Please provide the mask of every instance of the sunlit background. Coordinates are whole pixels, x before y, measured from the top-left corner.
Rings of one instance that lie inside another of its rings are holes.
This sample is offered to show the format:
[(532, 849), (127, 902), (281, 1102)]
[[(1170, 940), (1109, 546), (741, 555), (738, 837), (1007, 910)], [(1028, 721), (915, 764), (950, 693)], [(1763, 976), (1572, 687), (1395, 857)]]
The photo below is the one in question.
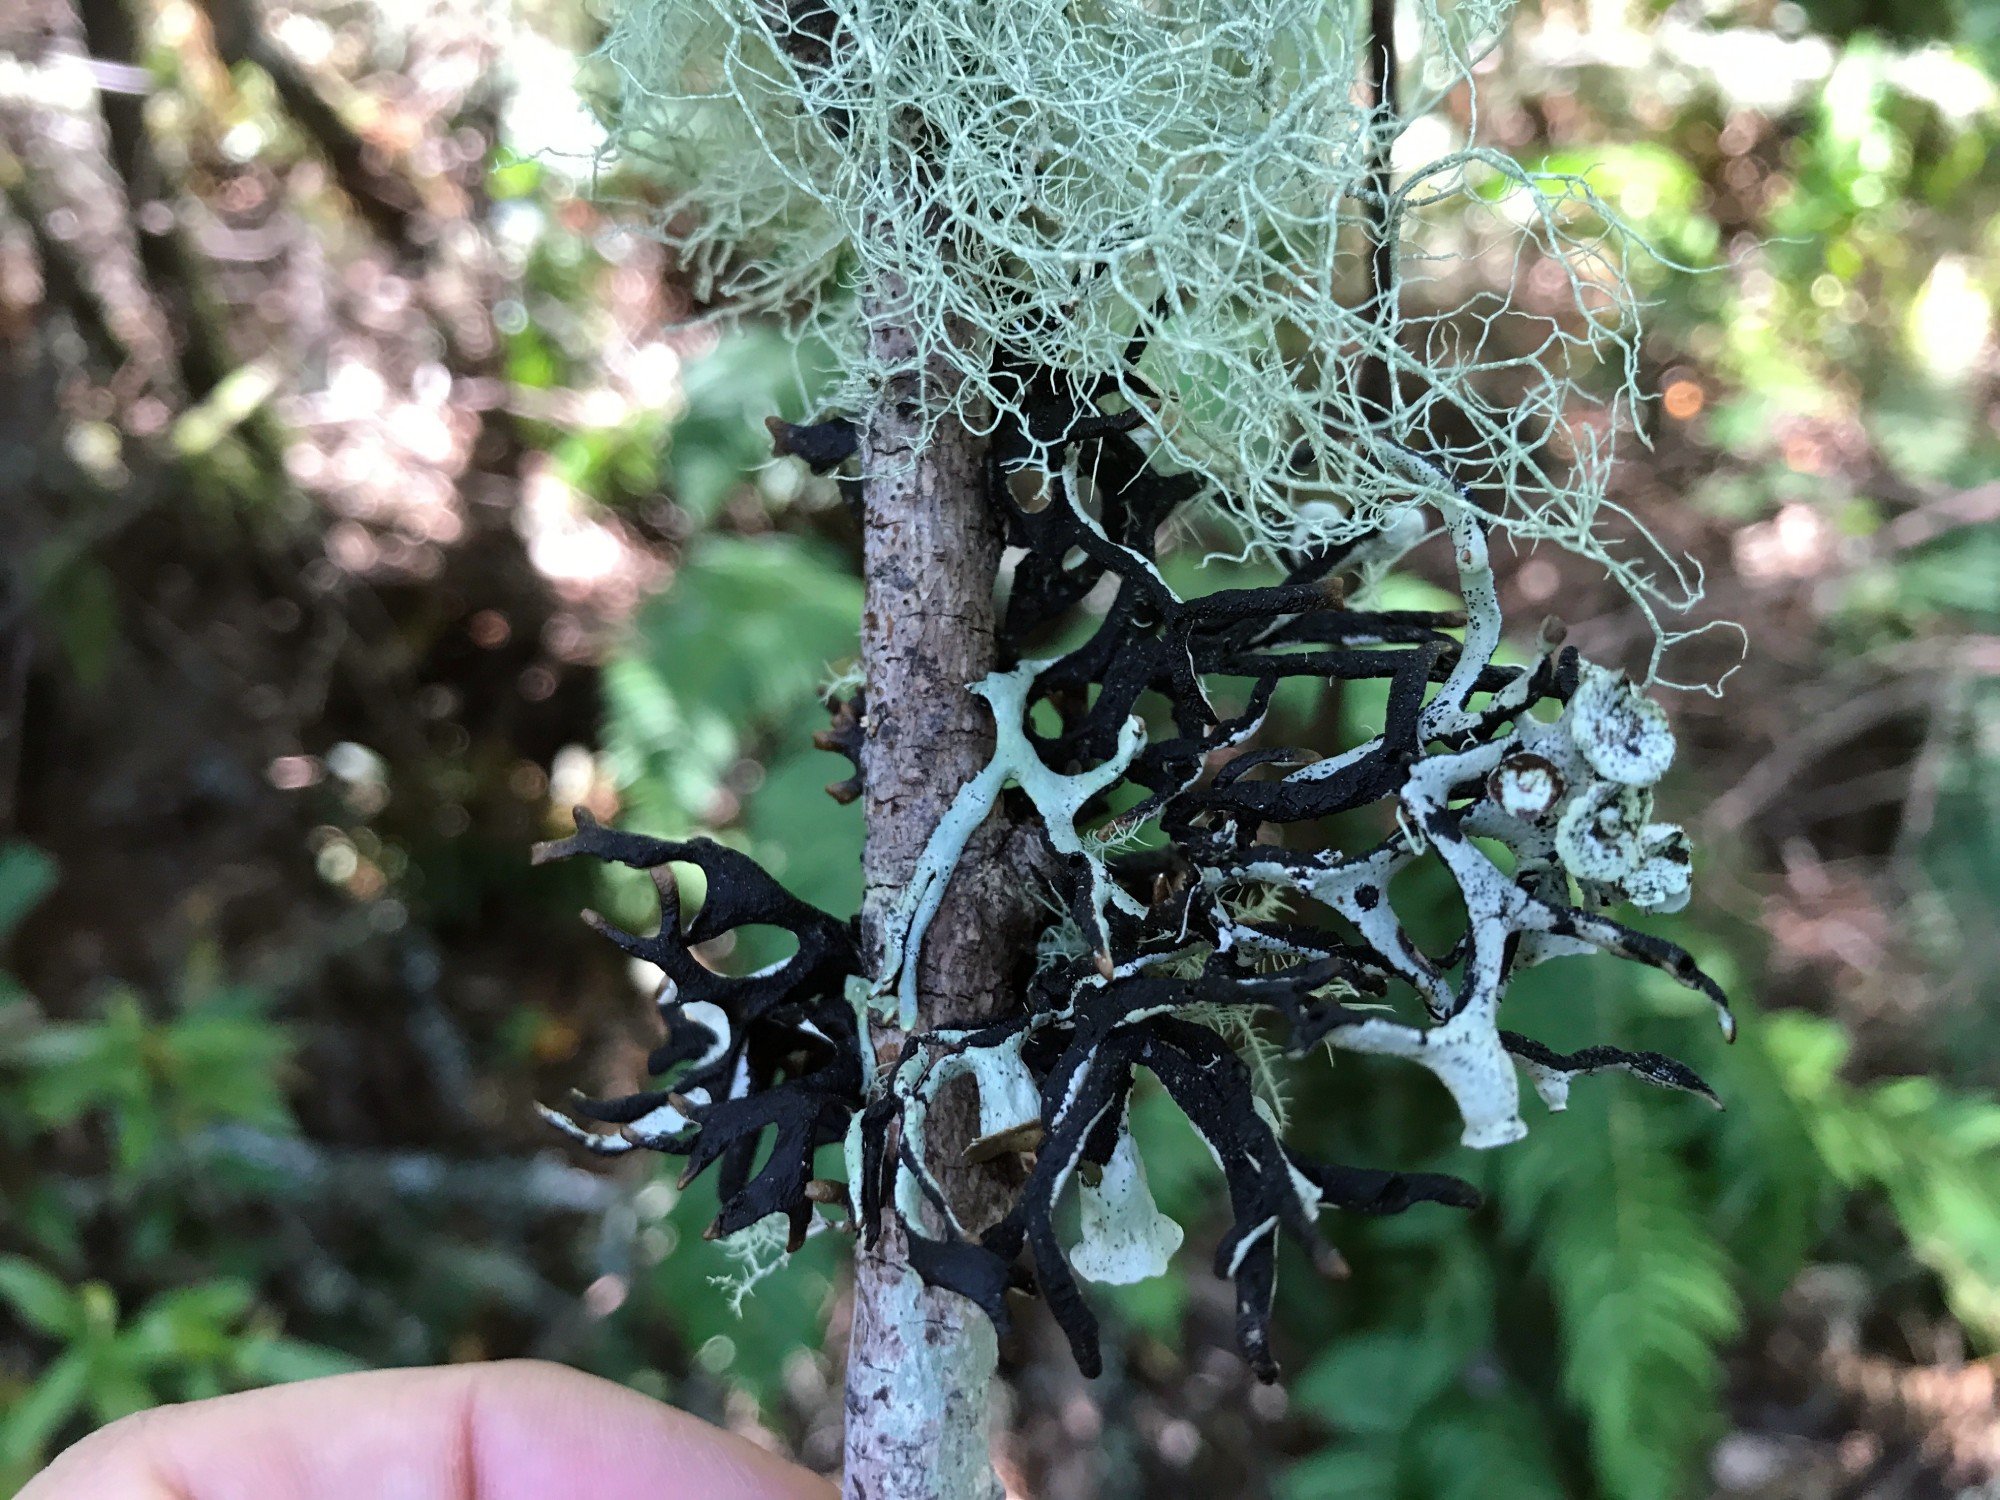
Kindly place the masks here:
[[(779, 1268), (702, 1241), (714, 1199), (644, 1162), (588, 1168), (544, 1132), (532, 1102), (632, 1086), (652, 1037), (643, 975), (577, 923), (581, 905), (645, 923), (639, 893), (525, 859), (580, 804), (655, 834), (715, 830), (825, 907), (856, 904), (859, 810), (828, 800), (818, 690), (855, 650), (857, 527), (833, 486), (770, 456), (762, 417), (806, 415), (826, 359), (768, 329), (686, 330), (691, 301), (647, 223), (646, 186), (599, 167), (597, 15), (578, 5), (16, 0), (0, 14), (0, 1309), (0, 1493), (90, 1427), (146, 1405), (356, 1366), (535, 1355), (602, 1371), (831, 1471), (838, 1463), (844, 1250), (827, 1234)], [(1945, 1496), (2000, 1483), (2000, 920), (2000, 372), (1992, 316), (2000, 285), (2000, 9), (1984, 0), (1553, 0), (1530, 9), (1481, 75), (1486, 138), (1532, 164), (1581, 171), (1650, 239), (1647, 437), (1617, 475), (1617, 496), (1709, 574), (1702, 617), (1742, 622), (1751, 644), (1724, 697), (1673, 700), (1684, 754), (1663, 795), (1700, 847), (1695, 903), (1667, 924), (1739, 997), (1744, 1040), (1724, 1050), (1672, 985), (1609, 962), (1535, 971), (1516, 991), (1537, 1035), (1670, 1046), (1715, 1083), (1728, 1111), (1605, 1084), (1501, 1154), (1463, 1153), (1427, 1077), (1353, 1058), (1276, 1074), (1300, 1145), (1348, 1160), (1459, 1171), (1488, 1189), (1488, 1208), (1340, 1229), (1354, 1278), (1331, 1286), (1291, 1259), (1280, 1281), (1285, 1387), (1254, 1389), (1232, 1353), (1233, 1299), (1207, 1266), (1226, 1214), (1206, 1154), (1167, 1109), (1136, 1108), (1162, 1205), (1192, 1226), (1179, 1275), (1110, 1298), (1105, 1377), (1082, 1382), (1047, 1324), (1025, 1318), (999, 1448), (1011, 1491), (1052, 1500), (1192, 1493), (1320, 1500)], [(1644, 627), (1588, 569), (1542, 551), (1502, 559), (1510, 618), (1560, 611), (1590, 656), (1642, 661)], [(1360, 691), (1306, 705), (1318, 736), (1359, 734), (1381, 707)], [(1435, 934), (1448, 932), (1444, 888), (1397, 896)], [(1736, 660), (1722, 635), (1703, 638), (1711, 676)]]

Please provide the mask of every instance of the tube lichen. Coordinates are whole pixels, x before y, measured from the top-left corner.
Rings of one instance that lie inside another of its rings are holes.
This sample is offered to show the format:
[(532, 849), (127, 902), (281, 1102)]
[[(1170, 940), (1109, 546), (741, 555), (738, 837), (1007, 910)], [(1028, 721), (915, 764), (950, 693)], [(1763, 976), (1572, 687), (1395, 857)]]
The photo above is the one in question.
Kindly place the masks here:
[[(667, 971), (668, 1043), (652, 1059), (670, 1086), (577, 1110), (623, 1129), (608, 1138), (570, 1127), (602, 1151), (648, 1146), (724, 1172), (720, 1235), (782, 1213), (798, 1243), (818, 1204), (836, 1205), (869, 1244), (893, 1221), (920, 1276), (971, 1298), (1004, 1330), (1010, 1291), (1033, 1289), (1049, 1303), (1086, 1372), (1099, 1368), (1098, 1329), (1078, 1279), (1117, 1282), (1162, 1272), (1183, 1235), (1154, 1205), (1127, 1119), (1133, 1088), (1148, 1073), (1186, 1114), (1220, 1164), (1234, 1219), (1214, 1263), (1237, 1287), (1239, 1344), (1260, 1377), (1275, 1377), (1270, 1321), (1279, 1233), (1294, 1235), (1329, 1270), (1340, 1262), (1320, 1223), (1328, 1210), (1391, 1214), (1425, 1202), (1469, 1207), (1477, 1196), (1455, 1178), (1322, 1163), (1292, 1151), (1236, 1040), (1269, 1022), (1299, 1059), (1321, 1048), (1405, 1059), (1430, 1071), (1454, 1100), (1468, 1147), (1499, 1147), (1521, 1137), (1520, 1075), (1555, 1109), (1576, 1078), (1610, 1069), (1715, 1101), (1691, 1070), (1661, 1055), (1598, 1045), (1566, 1055), (1500, 1025), (1510, 978), (1530, 965), (1597, 951), (1651, 965), (1712, 999), (1726, 1034), (1733, 1026), (1723, 993), (1685, 952), (1608, 914), (1616, 904), (1665, 909), (1687, 897), (1688, 851), (1680, 829), (1652, 821), (1653, 788), (1674, 755), (1666, 718), (1635, 684), (1580, 659), (1550, 619), (1528, 665), (1498, 663), (1503, 628), (1480, 513), (1460, 494), (1441, 508), (1465, 606), (1463, 614), (1350, 607), (1339, 584), (1355, 548), (1295, 548), (1278, 583), (1183, 597), (1165, 582), (1155, 549), (1169, 519), (1201, 486), (1160, 463), (1101, 403), (1038, 371), (1027, 416), (1002, 419), (989, 448), (986, 494), (1019, 554), (1009, 585), (999, 671), (970, 686), (995, 717), (994, 758), (949, 806), (890, 921), (879, 971), (862, 975), (852, 925), (798, 902), (740, 855), (704, 840), (665, 844), (591, 824), (544, 855), (590, 854), (658, 872), (687, 861), (707, 874), (708, 900), (683, 931), (670, 873), (661, 878), (661, 932), (613, 939)], [(980, 1028), (912, 1031), (878, 1080), (859, 1012), (892, 1000), (907, 1032), (927, 925), (973, 832), (1007, 794), (1024, 798), (1058, 884), (1039, 961), (1015, 1009)], [(926, 1122), (941, 1088), (968, 1077), (979, 1094), (978, 1156), (1019, 1153), (1023, 1179), (1011, 1207), (990, 1226), (961, 1223), (926, 1155)], [(1332, 756), (1263, 739), (1273, 693), (1288, 679), (1387, 684), (1383, 731)], [(1435, 860), (1456, 884), (1466, 925), (1449, 950), (1429, 953), (1406, 932), (1387, 895), (1399, 872)], [(760, 973), (729, 979), (700, 966), (691, 945), (753, 920), (792, 930), (799, 953)], [(1364, 849), (1302, 846), (1285, 833), (1369, 806), (1386, 809), (1390, 833)], [(1055, 656), (1030, 652), (1058, 628), (1096, 618), (1081, 643)], [(813, 1178), (814, 1151), (843, 1142), (847, 1183)], [(1082, 1239), (1064, 1244), (1057, 1207), (1076, 1197)], [(748, 1170), (767, 1131), (777, 1142), (760, 1172)], [(1410, 455), (1399, 467), (1428, 477), (1435, 461)], [(1323, 915), (1283, 921), (1288, 905)], [(1392, 1008), (1406, 990), (1418, 1015)]]

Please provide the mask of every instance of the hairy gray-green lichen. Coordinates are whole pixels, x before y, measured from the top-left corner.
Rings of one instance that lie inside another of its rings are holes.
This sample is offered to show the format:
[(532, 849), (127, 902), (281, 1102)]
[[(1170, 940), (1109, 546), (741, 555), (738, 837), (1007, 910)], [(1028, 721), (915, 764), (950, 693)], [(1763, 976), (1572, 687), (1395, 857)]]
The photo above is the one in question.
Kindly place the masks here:
[[(1476, 483), (1487, 520), (1522, 542), (1549, 538), (1594, 558), (1628, 590), (1669, 644), (1666, 616), (1700, 596), (1700, 571), (1657, 545), (1607, 488), (1615, 438), (1637, 428), (1640, 311), (1626, 265), (1649, 251), (1580, 175), (1531, 170), (1479, 142), (1475, 74), (1501, 37), (1516, 0), (1411, 0), (1401, 7), (1402, 109), (1369, 102), (1362, 7), (1289, 0), (621, 0), (605, 51), (620, 84), (614, 147), (665, 187), (655, 221), (700, 298), (719, 308), (801, 316), (848, 360), (837, 405), (860, 411), (907, 370), (878, 367), (856, 328), (863, 302), (884, 310), (915, 345), (908, 369), (949, 369), (948, 388), (926, 392), (928, 415), (1022, 428), (1050, 462), (1056, 445), (1030, 422), (1024, 369), (1106, 382), (1123, 418), (1176, 467), (1206, 478), (1252, 552), (1355, 543), (1405, 513), (1415, 452), (1431, 467), (1417, 487), (1433, 505)], [(1462, 286), (1462, 264), (1477, 257), (1540, 273), (1536, 296)], [(784, 428), (788, 450), (823, 468), (843, 459), (838, 428)], [(1432, 158), (1408, 161), (1409, 125), (1424, 118), (1444, 133)], [(1144, 362), (1120, 362), (1133, 339), (1146, 342)]]

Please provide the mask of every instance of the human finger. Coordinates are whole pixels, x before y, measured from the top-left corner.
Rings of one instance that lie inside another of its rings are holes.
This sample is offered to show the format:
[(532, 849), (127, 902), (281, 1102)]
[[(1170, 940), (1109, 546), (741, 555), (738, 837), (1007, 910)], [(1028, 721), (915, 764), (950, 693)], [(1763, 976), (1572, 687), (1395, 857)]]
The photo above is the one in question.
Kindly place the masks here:
[(23, 1491), (18, 1500), (566, 1500), (832, 1500), (831, 1485), (740, 1438), (616, 1384), (548, 1363), (507, 1362), (365, 1373), (293, 1384), (151, 1411), (112, 1425), (76, 1445)]

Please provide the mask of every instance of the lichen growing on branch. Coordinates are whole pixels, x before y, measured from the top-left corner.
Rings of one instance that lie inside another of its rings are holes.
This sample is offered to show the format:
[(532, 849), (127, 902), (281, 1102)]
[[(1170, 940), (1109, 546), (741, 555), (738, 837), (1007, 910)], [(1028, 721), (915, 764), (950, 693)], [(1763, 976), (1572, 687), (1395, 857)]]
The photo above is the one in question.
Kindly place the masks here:
[[(834, 415), (805, 427), (772, 422), (774, 445), (822, 472), (882, 460), (858, 437), (882, 413), (969, 425), (986, 439), (978, 494), (1009, 549), (996, 671), (966, 686), (992, 713), (996, 749), (945, 810), (879, 933), (882, 962), (865, 974), (856, 924), (798, 902), (742, 856), (702, 840), (670, 844), (579, 822), (545, 857), (586, 854), (655, 872), (663, 911), (657, 935), (609, 934), (666, 972), (659, 1088), (574, 1109), (616, 1134), (553, 1118), (596, 1151), (650, 1147), (720, 1171), (719, 1237), (780, 1219), (794, 1248), (830, 1211), (872, 1247), (889, 1234), (923, 1281), (965, 1295), (1005, 1329), (1012, 1291), (1040, 1294), (1087, 1372), (1100, 1367), (1097, 1324), (1078, 1281), (1124, 1282), (1164, 1273), (1183, 1233), (1154, 1203), (1128, 1116), (1134, 1086), (1148, 1073), (1190, 1119), (1220, 1165), (1234, 1218), (1213, 1265), (1236, 1285), (1239, 1346), (1261, 1378), (1277, 1374), (1269, 1329), (1281, 1232), (1337, 1271), (1323, 1216), (1476, 1201), (1454, 1177), (1318, 1162), (1288, 1147), (1269, 1051), (1371, 1053), (1428, 1069), (1457, 1108), (1466, 1146), (1498, 1148), (1522, 1136), (1520, 1076), (1555, 1110), (1577, 1077), (1608, 1070), (1715, 1100), (1676, 1060), (1602, 1045), (1565, 1055), (1500, 1025), (1510, 979), (1529, 965), (1600, 952), (1655, 966), (1730, 1011), (1689, 954), (1610, 915), (1676, 908), (1690, 887), (1686, 836), (1653, 812), (1674, 739), (1644, 685), (1580, 660), (1550, 619), (1527, 666), (1506, 666), (1490, 542), (1554, 540), (1601, 561), (1672, 641), (1655, 608), (1687, 602), (1697, 584), (1606, 499), (1611, 436), (1632, 416), (1637, 330), (1621, 228), (1578, 179), (1536, 176), (1467, 141), (1430, 161), (1386, 163), (1408, 118), (1442, 119), (1504, 20), (1503, 0), (1417, 1), (1408, 112), (1375, 102), (1346, 9), (1311, 0), (630, 0), (609, 49), (625, 80), (621, 141), (669, 184), (660, 225), (707, 296), (729, 309), (800, 313), (853, 360)], [(921, 1029), (917, 972), (941, 902), (979, 827), (1001, 810), (1038, 840), (1054, 885), (1017, 1001), (974, 1029)], [(1268, 712), (1281, 682), (1386, 684), (1382, 732), (1331, 753), (1272, 741)], [(946, 1189), (927, 1126), (942, 1088), (971, 1084), (979, 1115), (967, 1161), (1017, 1156), (1011, 1198), (993, 1223), (965, 1223)], [(1157, 549), (1197, 501), (1281, 571), (1278, 583), (1184, 595), (1164, 579)], [(1435, 526), (1450, 545), (1463, 612), (1382, 611), (1348, 601)], [(1429, 859), (1449, 873), (1465, 913), (1456, 942), (1432, 952), (1405, 930), (1388, 896), (1400, 871)], [(790, 930), (799, 950), (767, 971), (728, 978), (701, 964), (696, 946), (750, 922)], [(872, 746), (858, 690), (819, 742), (854, 763), (835, 797), (864, 790)], [(1472, 290), (1467, 261), (1497, 247), (1538, 300)], [(1325, 820), (1374, 808), (1376, 833), (1357, 847), (1323, 846)], [(709, 895), (683, 928), (671, 866), (698, 864)], [(863, 314), (903, 333), (896, 369), (873, 366)], [(844, 1180), (814, 1176), (837, 1142)]]
[[(1662, 549), (1606, 494), (1615, 436), (1634, 426), (1639, 328), (1626, 259), (1644, 250), (1580, 177), (1532, 172), (1480, 143), (1472, 73), (1500, 35), (1514, 0), (1419, 0), (1405, 8), (1403, 107), (1379, 106), (1363, 83), (1362, 7), (1298, 0), (625, 0), (606, 50), (621, 85), (615, 144), (665, 185), (657, 223), (702, 297), (723, 311), (776, 311), (813, 323), (851, 363), (837, 406), (862, 411), (897, 371), (871, 366), (855, 325), (863, 295), (917, 342), (918, 365), (955, 375), (925, 406), (983, 429), (1024, 416), (1026, 396), (1009, 371), (1043, 370), (1132, 414), (1164, 463), (1206, 479), (1250, 552), (1354, 541), (1405, 510), (1413, 485), (1433, 507), (1468, 493), (1489, 524), (1525, 543), (1548, 539), (1598, 560), (1655, 624), (1661, 651), (1676, 638), (1667, 617), (1699, 596), (1699, 572)], [(1415, 120), (1452, 141), (1423, 160), (1406, 128)], [(1421, 452), (1449, 483), (1414, 475), (1396, 454)], [(1373, 285), (1370, 249), (1380, 241), (1387, 284)], [(1136, 337), (1145, 360), (1121, 358)]]
[[(663, 1088), (577, 1110), (624, 1130), (610, 1137), (567, 1126), (599, 1151), (642, 1145), (722, 1167), (720, 1235), (784, 1214), (796, 1245), (821, 1204), (836, 1205), (871, 1244), (893, 1219), (918, 1275), (973, 1299), (1004, 1329), (1012, 1289), (1045, 1298), (1086, 1372), (1100, 1367), (1097, 1326), (1077, 1279), (1126, 1282), (1163, 1273), (1182, 1233), (1154, 1204), (1126, 1117), (1138, 1075), (1148, 1072), (1186, 1114), (1220, 1163), (1234, 1218), (1214, 1265), (1237, 1286), (1239, 1344), (1260, 1377), (1275, 1377), (1270, 1325), (1279, 1232), (1296, 1236), (1325, 1270), (1340, 1264), (1319, 1223), (1327, 1209), (1369, 1214), (1477, 1200), (1456, 1178), (1324, 1163), (1294, 1152), (1238, 1045), (1247, 1031), (1272, 1026), (1301, 1060), (1323, 1047), (1408, 1060), (1433, 1072), (1458, 1109), (1467, 1146), (1500, 1147), (1521, 1136), (1519, 1074), (1556, 1110), (1576, 1077), (1609, 1069), (1715, 1101), (1703, 1081), (1672, 1058), (1603, 1045), (1564, 1055), (1500, 1025), (1509, 979), (1529, 965), (1600, 951), (1655, 966), (1714, 1001), (1726, 1034), (1733, 1029), (1722, 992), (1684, 951), (1610, 916), (1615, 905), (1667, 910), (1686, 898), (1690, 857), (1680, 829), (1653, 820), (1652, 792), (1675, 748), (1663, 715), (1634, 683), (1581, 660), (1547, 620), (1531, 665), (1497, 664), (1503, 630), (1481, 517), (1463, 496), (1449, 493), (1441, 511), (1466, 607), (1463, 614), (1349, 608), (1342, 585), (1362, 546), (1291, 550), (1280, 583), (1181, 597), (1159, 573), (1157, 539), (1200, 482), (1162, 469), (1123, 421), (1049, 371), (1016, 370), (1026, 409), (995, 426), (984, 492), (1016, 549), (996, 673), (974, 686), (996, 718), (996, 754), (942, 818), (885, 935), (880, 972), (862, 976), (849, 925), (796, 901), (741, 857), (703, 840), (674, 845), (599, 828), (580, 812), (578, 833), (544, 855), (588, 854), (664, 873), (674, 861), (701, 865), (710, 895), (684, 931), (668, 872), (657, 936), (610, 935), (666, 971)], [(1025, 795), (1058, 885), (1022, 1003), (984, 1027), (914, 1032), (871, 1088), (870, 1006), (910, 1021), (909, 986), (936, 903), (976, 828), (1011, 787)], [(968, 1077), (978, 1089), (979, 1131), (967, 1159), (1020, 1155), (1019, 1191), (996, 1224), (962, 1223), (927, 1156), (927, 1116), (942, 1087)], [(1388, 683), (1383, 732), (1335, 755), (1263, 740), (1271, 697), (1285, 679)], [(1424, 858), (1442, 863), (1461, 895), (1466, 925), (1449, 950), (1426, 952), (1400, 923), (1387, 894), (1398, 872)], [(800, 950), (775, 968), (731, 979), (702, 967), (692, 946), (750, 921), (788, 928)], [(1390, 832), (1363, 849), (1310, 846), (1324, 819), (1374, 806)], [(1096, 621), (1079, 645), (1051, 658), (1030, 651), (1079, 618)], [(841, 1141), (845, 1183), (812, 1177), (814, 1152)], [(1063, 1242), (1057, 1207), (1076, 1196), (1081, 1238)], [(775, 1128), (775, 1147), (754, 1174), (760, 1137)]]

